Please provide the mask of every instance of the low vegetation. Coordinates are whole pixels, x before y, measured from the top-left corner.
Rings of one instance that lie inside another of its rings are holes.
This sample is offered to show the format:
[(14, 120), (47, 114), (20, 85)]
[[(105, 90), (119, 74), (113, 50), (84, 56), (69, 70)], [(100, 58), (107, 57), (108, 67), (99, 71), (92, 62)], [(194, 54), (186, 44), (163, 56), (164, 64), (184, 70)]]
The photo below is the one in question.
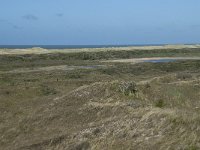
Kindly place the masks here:
[(129, 95), (134, 94), (135, 96), (138, 91), (137, 86), (135, 82), (122, 82), (119, 86), (119, 88), (120, 92), (121, 92), (125, 95)]
[[(124, 63), (112, 63), (98, 61), (106, 59), (165, 56), (195, 56), (200, 54), (199, 50), (187, 49), (179, 50), (144, 50), (126, 51), (92, 52), (56, 54), (4, 55), (0, 56), (0, 136), (0, 149), (7, 150), (14, 149), (25, 150), (29, 149), (33, 150), (42, 149), (67, 149), (71, 150), (102, 149), (161, 149), (186, 149), (191, 150), (200, 149), (200, 134), (199, 130), (200, 116), (199, 117), (200, 109), (200, 60), (177, 61), (164, 63), (140, 63), (136, 64)], [(89, 68), (78, 68), (67, 70), (43, 70), (22, 73), (11, 71), (17, 69), (33, 68), (44, 66), (68, 65), (73, 66), (81, 66), (102, 65), (103, 63), (106, 67)]]

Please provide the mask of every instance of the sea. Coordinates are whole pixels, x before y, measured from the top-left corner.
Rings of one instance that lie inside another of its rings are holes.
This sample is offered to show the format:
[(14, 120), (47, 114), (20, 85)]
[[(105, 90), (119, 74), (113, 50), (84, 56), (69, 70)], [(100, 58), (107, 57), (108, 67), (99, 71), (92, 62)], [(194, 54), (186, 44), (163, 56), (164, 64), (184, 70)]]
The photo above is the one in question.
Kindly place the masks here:
[(74, 49), (89, 48), (102, 48), (117, 47), (123, 47), (138, 46), (162, 46), (166, 44), (147, 44), (145, 45), (0, 45), (0, 48), (3, 49), (3, 48), (8, 49), (22, 49), (33, 48), (38, 47), (46, 49)]

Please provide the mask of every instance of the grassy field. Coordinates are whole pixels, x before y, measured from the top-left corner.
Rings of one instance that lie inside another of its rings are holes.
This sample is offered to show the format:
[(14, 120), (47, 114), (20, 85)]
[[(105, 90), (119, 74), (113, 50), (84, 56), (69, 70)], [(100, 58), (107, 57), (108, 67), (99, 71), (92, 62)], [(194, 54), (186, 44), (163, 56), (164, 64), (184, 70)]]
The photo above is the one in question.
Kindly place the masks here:
[[(127, 149), (142, 149), (176, 149), (195, 150), (200, 149), (200, 74), (200, 60), (195, 60), (179, 61), (164, 63), (139, 63), (135, 64), (127, 63), (107, 62), (103, 60), (123, 59), (130, 58), (165, 57), (186, 57), (200, 56), (200, 48), (185, 48), (183, 49), (128, 50), (64, 53), (30, 54), (6, 55), (0, 55), (0, 149), (5, 150), (16, 149), (20, 150), (57, 149), (82, 150), (93, 149), (97, 150), (108, 149), (118, 150)], [(58, 69), (60, 65), (65, 65), (67, 69)], [(52, 70), (46, 68), (54, 66)], [(26, 71), (27, 69), (35, 71)]]

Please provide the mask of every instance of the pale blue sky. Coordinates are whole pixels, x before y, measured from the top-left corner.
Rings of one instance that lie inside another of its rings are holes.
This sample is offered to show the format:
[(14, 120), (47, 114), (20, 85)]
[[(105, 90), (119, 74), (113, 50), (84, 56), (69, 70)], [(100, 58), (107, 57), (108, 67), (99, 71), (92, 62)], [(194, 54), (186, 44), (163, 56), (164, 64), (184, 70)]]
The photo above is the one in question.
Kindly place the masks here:
[(19, 44), (31, 45), (36, 44), (41, 45), (90, 45), (113, 44), (158, 44), (191, 43), (200, 43), (200, 0), (0, 0), (0, 45), (14, 45)]

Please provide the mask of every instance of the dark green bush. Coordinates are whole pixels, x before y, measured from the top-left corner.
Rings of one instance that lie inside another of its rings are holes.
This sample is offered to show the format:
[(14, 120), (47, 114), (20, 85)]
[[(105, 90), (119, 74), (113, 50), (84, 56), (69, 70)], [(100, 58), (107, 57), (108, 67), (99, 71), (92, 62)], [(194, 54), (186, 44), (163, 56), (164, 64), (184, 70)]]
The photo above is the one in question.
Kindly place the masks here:
[(186, 79), (192, 78), (192, 75), (189, 73), (179, 73), (176, 75), (177, 79), (185, 80)]
[(159, 100), (155, 102), (155, 106), (160, 108), (164, 107), (164, 101), (163, 100)]
[(53, 88), (46, 85), (41, 85), (41, 91), (42, 95), (46, 95), (45, 96), (49, 95), (53, 95), (57, 93), (57, 91)]

